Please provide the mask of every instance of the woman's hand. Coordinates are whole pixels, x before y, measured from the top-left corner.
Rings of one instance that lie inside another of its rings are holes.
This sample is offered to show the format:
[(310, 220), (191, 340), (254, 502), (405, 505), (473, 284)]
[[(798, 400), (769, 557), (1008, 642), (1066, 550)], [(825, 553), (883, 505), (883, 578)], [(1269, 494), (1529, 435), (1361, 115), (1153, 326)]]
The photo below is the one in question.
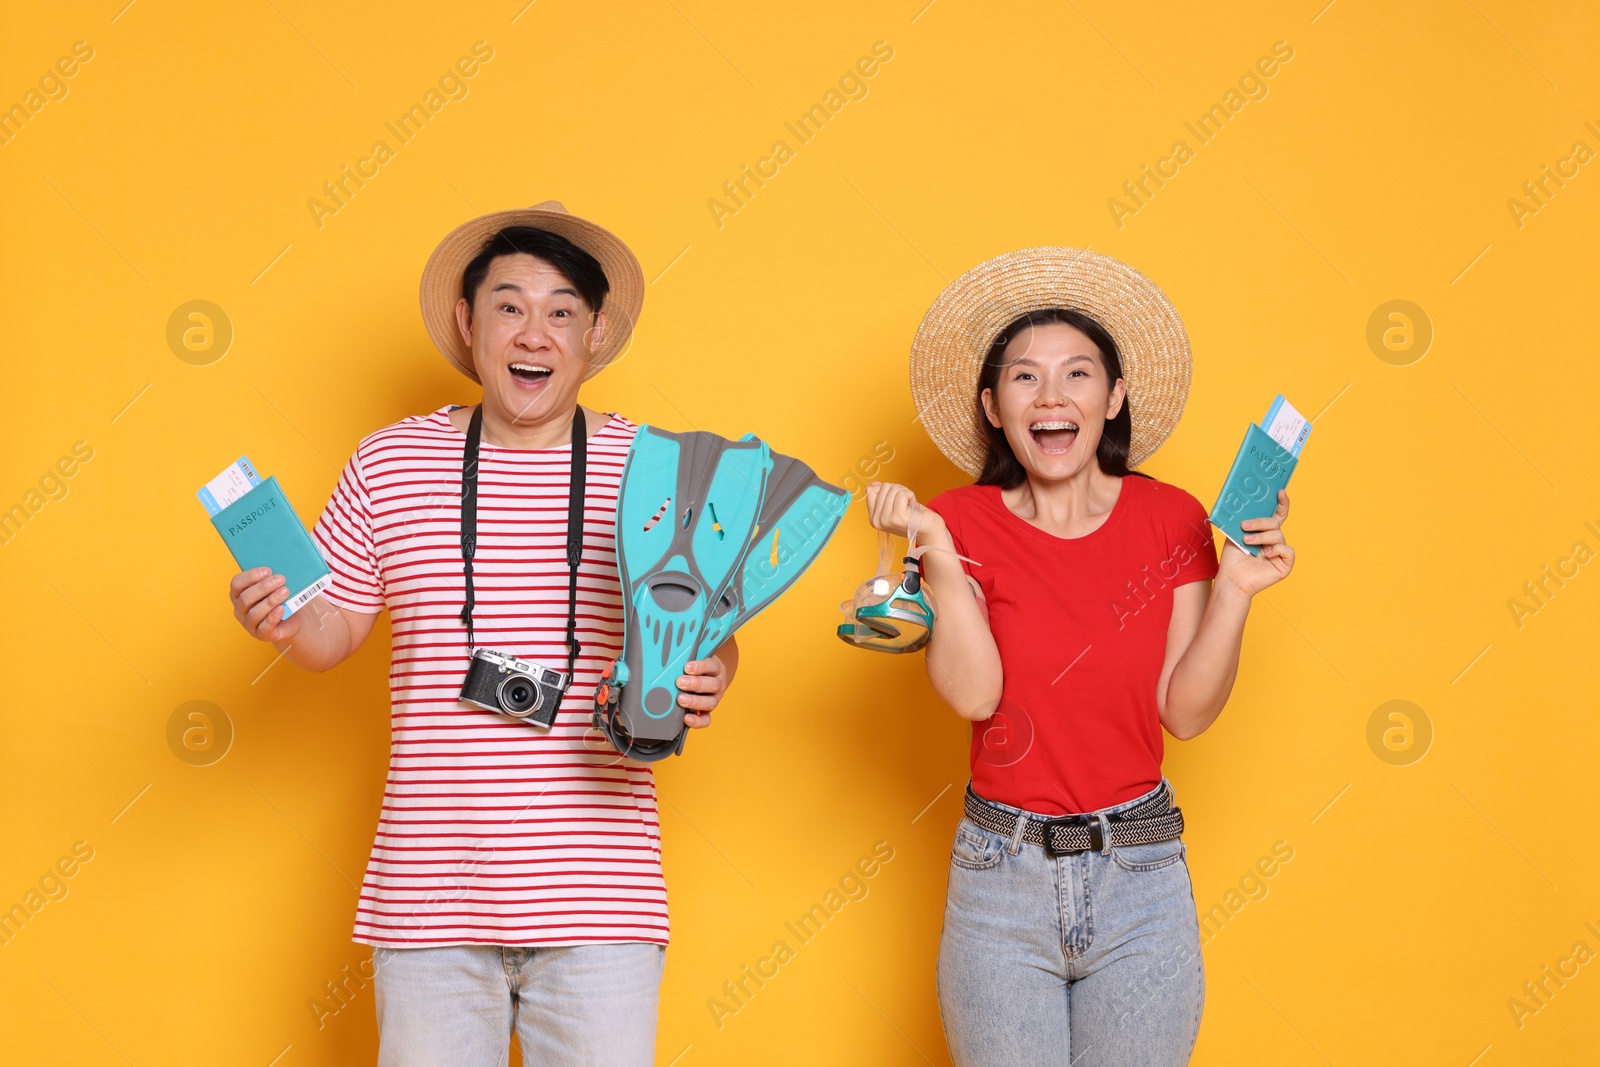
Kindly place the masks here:
[(939, 535), (946, 533), (942, 517), (936, 512), (917, 503), (911, 489), (898, 484), (873, 481), (867, 487), (868, 520), (873, 528), (899, 537), (907, 537), (911, 520), (915, 518), (918, 540), (923, 543), (940, 544)]
[(1294, 565), (1295, 551), (1285, 540), (1282, 528), (1290, 509), (1287, 492), (1279, 490), (1275, 514), (1265, 518), (1245, 520), (1241, 523), (1246, 544), (1261, 546), (1260, 556), (1253, 556), (1230, 542), (1225, 544), (1219, 566), (1218, 582), (1227, 584), (1246, 597), (1251, 597), (1286, 577)]

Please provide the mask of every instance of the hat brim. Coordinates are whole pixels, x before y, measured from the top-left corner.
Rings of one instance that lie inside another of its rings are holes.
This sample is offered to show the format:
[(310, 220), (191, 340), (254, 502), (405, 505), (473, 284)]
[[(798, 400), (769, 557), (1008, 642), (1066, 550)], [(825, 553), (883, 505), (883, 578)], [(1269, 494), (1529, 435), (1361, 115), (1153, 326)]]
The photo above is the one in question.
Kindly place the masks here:
[(1193, 368), (1189, 337), (1172, 303), (1155, 283), (1124, 262), (1086, 250), (1058, 247), (1038, 247), (1010, 252), (977, 265), (948, 286), (924, 315), (912, 345), (910, 365), (912, 395), (920, 417), (936, 446), (950, 461), (975, 478), (982, 470), (987, 452), (987, 439), (976, 418), (977, 385), (984, 357), (1002, 330), (1025, 313), (1056, 307), (1080, 311), (1103, 325), (1118, 345), (1132, 425), (1129, 466), (1137, 466), (1155, 452), (1175, 428), (1185, 405)]
[(569, 214), (552, 201), (531, 208), (506, 210), (483, 215), (456, 228), (439, 243), (424, 267), (420, 287), (421, 314), (431, 339), (446, 360), (474, 381), (479, 382), (470, 347), (462, 340), (455, 315), (466, 267), (495, 233), (510, 226), (531, 226), (559, 234), (597, 259), (610, 286), (602, 306), (607, 322), (603, 344), (589, 356), (583, 379), (587, 381), (624, 352), (641, 312), (645, 286), (641, 265), (626, 244), (609, 231), (585, 219)]

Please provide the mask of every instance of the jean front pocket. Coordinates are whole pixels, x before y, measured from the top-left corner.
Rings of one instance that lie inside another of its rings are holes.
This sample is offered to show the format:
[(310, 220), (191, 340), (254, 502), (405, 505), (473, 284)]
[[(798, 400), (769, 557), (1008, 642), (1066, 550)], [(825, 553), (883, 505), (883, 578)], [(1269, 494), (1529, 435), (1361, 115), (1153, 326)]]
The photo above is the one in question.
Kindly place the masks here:
[(1116, 846), (1112, 848), (1112, 858), (1119, 867), (1130, 872), (1144, 872), (1164, 869), (1182, 861), (1185, 855), (1185, 848), (1180, 837), (1165, 841), (1134, 845)]
[(1006, 842), (964, 818), (958, 825), (950, 861), (955, 865), (970, 870), (985, 870), (997, 866), (1003, 857)]

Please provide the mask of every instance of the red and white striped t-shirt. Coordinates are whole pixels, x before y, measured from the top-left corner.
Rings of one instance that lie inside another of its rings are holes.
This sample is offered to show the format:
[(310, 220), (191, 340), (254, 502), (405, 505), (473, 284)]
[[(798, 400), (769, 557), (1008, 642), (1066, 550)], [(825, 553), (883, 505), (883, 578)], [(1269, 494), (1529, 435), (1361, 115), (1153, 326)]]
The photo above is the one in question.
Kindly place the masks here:
[[(459, 523), (464, 435), (442, 409), (381, 429), (359, 443), (313, 533), (335, 577), (327, 598), (341, 608), (369, 614), (388, 608), (392, 628), (391, 755), (382, 813), (360, 898), (353, 940), (374, 945), (525, 944), (566, 945), (619, 941), (667, 942), (668, 922), (654, 782), (648, 764), (621, 758), (590, 725), (599, 673), (621, 652), (622, 614), (614, 546), (619, 479), (637, 426), (617, 415), (588, 440), (584, 546), (578, 584), (577, 633), (582, 649), (555, 724), (549, 731), (458, 701), (470, 654), (462, 621), (464, 582)], [(480, 453), (473, 616), (476, 644), (565, 671), (569, 572), (565, 549), (570, 482), (570, 445), (534, 451), (484, 445)]]

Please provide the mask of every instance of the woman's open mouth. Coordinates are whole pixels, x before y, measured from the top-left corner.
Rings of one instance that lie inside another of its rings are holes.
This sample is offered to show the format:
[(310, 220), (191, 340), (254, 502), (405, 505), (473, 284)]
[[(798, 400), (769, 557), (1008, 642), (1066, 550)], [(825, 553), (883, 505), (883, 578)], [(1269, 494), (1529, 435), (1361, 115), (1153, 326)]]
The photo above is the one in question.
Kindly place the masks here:
[(1076, 423), (1063, 420), (1034, 421), (1028, 429), (1036, 445), (1042, 453), (1053, 455), (1066, 453), (1071, 449), (1075, 441), (1079, 428)]
[(509, 371), (514, 381), (522, 388), (536, 388), (543, 385), (552, 374), (552, 369), (545, 365), (522, 362), (510, 364)]

